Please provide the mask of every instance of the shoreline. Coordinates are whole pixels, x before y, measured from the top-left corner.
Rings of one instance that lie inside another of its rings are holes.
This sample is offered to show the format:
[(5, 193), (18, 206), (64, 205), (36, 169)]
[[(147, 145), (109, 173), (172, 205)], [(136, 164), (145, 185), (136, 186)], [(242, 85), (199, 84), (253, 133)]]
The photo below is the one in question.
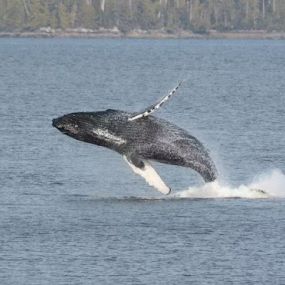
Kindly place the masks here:
[(269, 32), (262, 30), (239, 31), (227, 32), (220, 32), (213, 30), (203, 34), (194, 33), (190, 31), (183, 30), (172, 32), (168, 32), (161, 30), (151, 30), (147, 31), (141, 30), (134, 30), (127, 33), (123, 33), (118, 30), (110, 29), (89, 30), (85, 29), (72, 29), (64, 31), (60, 30), (52, 30), (47, 28), (43, 28), (33, 32), (0, 32), (0, 38), (115, 38), (148, 39), (245, 39), (243, 40), (252, 39), (260, 39), (283, 40), (285, 39), (285, 32)]

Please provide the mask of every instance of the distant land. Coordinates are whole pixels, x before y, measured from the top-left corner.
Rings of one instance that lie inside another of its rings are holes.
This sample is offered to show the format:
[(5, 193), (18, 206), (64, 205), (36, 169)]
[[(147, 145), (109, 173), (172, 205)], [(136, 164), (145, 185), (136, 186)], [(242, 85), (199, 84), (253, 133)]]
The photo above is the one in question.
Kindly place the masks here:
[(227, 39), (269, 39), (278, 40), (285, 39), (285, 32), (269, 32), (262, 30), (253, 30), (247, 31), (243, 30), (239, 31), (230, 31), (224, 32), (213, 30), (211, 30), (206, 33), (195, 33), (185, 30), (180, 30), (170, 33), (163, 30), (140, 30), (138, 29), (124, 33), (117, 29), (116, 27), (112, 29), (101, 29), (95, 30), (80, 28), (80, 29), (52, 30), (48, 27), (45, 27), (35, 31), (9, 32), (0, 32), (0, 38), (14, 37), (25, 38), (130, 38), (153, 39)]
[(146, 38), (193, 38), (202, 39), (207, 38), (248, 39), (285, 39), (285, 0), (119, 0), (0, 0), (0, 37), (79, 37)]

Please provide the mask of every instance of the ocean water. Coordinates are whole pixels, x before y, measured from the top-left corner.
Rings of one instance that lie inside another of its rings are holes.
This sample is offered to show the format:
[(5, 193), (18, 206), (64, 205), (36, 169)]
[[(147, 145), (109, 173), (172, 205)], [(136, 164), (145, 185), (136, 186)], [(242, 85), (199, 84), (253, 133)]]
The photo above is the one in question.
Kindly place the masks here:
[[(262, 284), (285, 284), (285, 79), (285, 41), (195, 40), (42, 39), (0, 39), (0, 250), (0, 284)], [(174, 192), (169, 196), (165, 197), (146, 184), (144, 180), (133, 173), (121, 156), (106, 149), (76, 141), (64, 136), (51, 126), (51, 119), (70, 112), (103, 110), (110, 108), (131, 111), (139, 111), (167, 93), (182, 79), (186, 79), (176, 97), (166, 104), (155, 115), (173, 122), (201, 140), (210, 151), (219, 171), (219, 181), (207, 185), (190, 169), (154, 163), (155, 167)], [(266, 195), (251, 189), (263, 189)]]

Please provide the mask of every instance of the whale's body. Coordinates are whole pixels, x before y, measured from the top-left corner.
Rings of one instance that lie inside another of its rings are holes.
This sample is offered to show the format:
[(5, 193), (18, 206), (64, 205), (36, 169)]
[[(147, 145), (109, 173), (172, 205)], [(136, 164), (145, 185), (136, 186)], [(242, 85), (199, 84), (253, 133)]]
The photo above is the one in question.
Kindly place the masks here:
[(205, 147), (194, 137), (190, 135), (184, 130), (165, 120), (150, 116), (131, 121), (128, 120), (131, 114), (123, 111), (109, 109), (101, 112), (91, 112), (71, 113), (57, 119), (53, 120), (53, 125), (67, 135), (75, 139), (97, 145), (106, 147), (124, 155), (129, 163), (139, 169), (143, 169), (146, 160), (153, 160), (163, 163), (193, 168), (202, 176), (206, 182), (215, 180), (217, 174), (216, 169)]
[(150, 114), (172, 95), (178, 87), (168, 95), (168, 98), (164, 97), (159, 103), (151, 106), (141, 113), (130, 113), (118, 110), (109, 109), (105, 111), (95, 112), (81, 112), (68, 114), (53, 120), (53, 126), (65, 134), (77, 140), (109, 148), (123, 155), (127, 162), (134, 172), (144, 177), (148, 183), (156, 188), (164, 194), (168, 194), (171, 190), (161, 179), (152, 167), (148, 161), (152, 160), (167, 164), (182, 166), (191, 168), (200, 174), (206, 182), (214, 181), (217, 177), (217, 172), (214, 164), (204, 146), (194, 137), (189, 134), (184, 130), (167, 121), (151, 115)]

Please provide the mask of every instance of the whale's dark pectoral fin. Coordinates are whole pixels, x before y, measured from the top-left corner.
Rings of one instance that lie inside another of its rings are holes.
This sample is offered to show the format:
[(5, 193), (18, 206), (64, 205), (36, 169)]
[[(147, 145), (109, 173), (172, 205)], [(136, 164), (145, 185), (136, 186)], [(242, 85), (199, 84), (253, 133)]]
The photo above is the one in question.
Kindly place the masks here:
[(155, 188), (160, 192), (166, 195), (168, 195), (171, 191), (171, 190), (164, 182), (161, 178), (148, 161), (140, 159), (139, 157), (132, 155), (130, 156), (124, 156), (124, 158), (133, 171), (137, 174), (143, 177), (149, 185), (154, 187)]
[(180, 81), (176, 87), (172, 90), (165, 96), (162, 98), (156, 103), (148, 107), (144, 110), (141, 112), (136, 113), (132, 116), (128, 118), (128, 121), (132, 121), (140, 118), (148, 116), (156, 110), (158, 109), (175, 94), (177, 90), (183, 82), (184, 81)]

